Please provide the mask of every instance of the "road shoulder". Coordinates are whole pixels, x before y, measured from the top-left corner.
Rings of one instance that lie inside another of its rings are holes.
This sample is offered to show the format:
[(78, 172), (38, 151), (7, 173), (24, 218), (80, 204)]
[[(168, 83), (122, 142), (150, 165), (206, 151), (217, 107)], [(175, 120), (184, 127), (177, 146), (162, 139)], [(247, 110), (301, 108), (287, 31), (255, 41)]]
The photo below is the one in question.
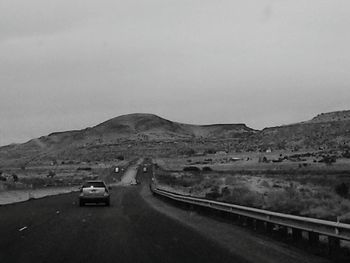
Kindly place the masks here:
[(258, 234), (245, 228), (224, 222), (220, 222), (212, 218), (198, 214), (198, 213), (173, 206), (152, 195), (147, 185), (143, 185), (141, 192), (141, 195), (152, 208), (182, 223), (187, 225), (203, 235), (212, 239), (235, 254), (252, 262), (256, 262), (265, 263), (269, 262), (290, 263), (294, 262), (303, 263), (314, 263), (329, 262), (326, 259), (311, 255), (296, 248), (290, 247), (286, 244), (279, 242), (261, 234)]

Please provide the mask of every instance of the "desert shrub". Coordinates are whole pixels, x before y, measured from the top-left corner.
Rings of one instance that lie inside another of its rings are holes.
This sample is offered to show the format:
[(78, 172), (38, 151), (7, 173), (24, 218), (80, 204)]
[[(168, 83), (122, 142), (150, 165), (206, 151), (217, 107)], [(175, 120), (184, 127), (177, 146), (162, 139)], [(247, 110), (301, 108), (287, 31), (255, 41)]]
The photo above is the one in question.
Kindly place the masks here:
[(220, 192), (220, 190), (218, 186), (214, 186), (209, 190), (211, 191), (206, 194), (206, 198), (211, 199), (215, 199), (213, 200), (217, 199), (223, 195)]
[(177, 175), (168, 173), (160, 173), (156, 174), (157, 181), (161, 184), (163, 184), (171, 186), (193, 187), (193, 186), (201, 184), (201, 183), (203, 179), (202, 175), (198, 173), (199, 174), (193, 175), (194, 174), (187, 175), (183, 175), (183, 174), (179, 176), (177, 173)]
[(341, 183), (336, 185), (335, 188), (335, 192), (340, 196), (344, 198), (346, 198), (349, 194), (349, 186), (343, 182)]
[(234, 203), (241, 203), (240, 201), (243, 196), (250, 192), (250, 190), (245, 186), (237, 186), (232, 189), (230, 196), (227, 197), (226, 201), (228, 201)]
[(209, 149), (207, 149), (203, 152), (206, 154), (215, 154), (216, 152), (216, 150), (211, 148)]
[(191, 188), (192, 192), (197, 193), (202, 193), (203, 191), (203, 186), (200, 184), (196, 184)]
[(16, 182), (18, 181), (18, 176), (16, 174), (12, 174), (13, 181)]
[(324, 191), (318, 191), (312, 194), (314, 199), (315, 197), (318, 200), (322, 200), (331, 199), (333, 197), (331, 192), (327, 191), (328, 192)]
[(203, 188), (206, 189), (207, 189), (213, 186), (213, 185), (217, 185), (219, 182), (217, 180), (213, 179), (208, 179), (204, 181), (203, 184)]
[(187, 156), (191, 156), (195, 154), (196, 153), (194, 149), (190, 148), (186, 148), (188, 149), (183, 149), (179, 151), (179, 153)]
[(221, 192), (222, 192), (223, 199), (224, 198), (226, 198), (231, 195), (231, 192), (229, 188), (228, 187), (224, 187)]
[(242, 197), (242, 201), (243, 205), (251, 207), (260, 208), (263, 204), (263, 200), (262, 195), (259, 194), (251, 191), (247, 193)]
[(301, 198), (297, 193), (292, 190), (287, 190), (290, 191), (286, 196), (286, 192), (282, 190), (278, 191), (271, 192), (266, 196), (265, 201), (265, 208), (269, 210), (285, 213), (299, 215), (301, 211), (305, 210), (305, 202), (303, 202)]
[(259, 163), (262, 163), (260, 162), (265, 163), (269, 163), (269, 161), (266, 156), (262, 156), (264, 157), (259, 157)]
[(54, 171), (52, 170), (50, 170), (47, 176), (48, 177), (52, 178), (53, 177), (56, 175)]
[(323, 158), (318, 162), (323, 162), (327, 165), (331, 165), (336, 162), (336, 156), (335, 156), (325, 155), (327, 156), (323, 156)]
[(5, 176), (1, 175), (0, 176), (0, 181), (6, 181), (7, 179)]
[(78, 166), (77, 171), (90, 171), (93, 169), (90, 167), (79, 167)]
[(207, 166), (206, 166), (201, 169), (204, 171), (212, 171), (212, 168)]
[(269, 188), (270, 186), (270, 185), (267, 181), (263, 180), (260, 184), (262, 187)]
[(228, 195), (227, 194), (223, 195), (223, 201), (231, 203), (245, 206), (256, 207), (261, 207), (263, 204), (263, 200), (261, 195), (255, 192), (251, 191), (248, 187), (244, 186), (237, 186), (232, 189)]
[(184, 187), (190, 187), (196, 184), (191, 180), (186, 179), (182, 179), (180, 180), (179, 180), (175, 183), (178, 185)]
[(276, 183), (275, 183), (271, 186), (274, 188), (282, 188), (282, 186)]
[(117, 158), (117, 160), (123, 161), (125, 159), (123, 155), (118, 155)]
[(225, 179), (225, 183), (228, 185), (233, 185), (237, 183), (237, 178), (236, 178), (233, 176), (227, 176)]
[(183, 168), (183, 171), (188, 171), (197, 172), (201, 170), (197, 167), (195, 166), (194, 166), (187, 166)]
[(346, 150), (346, 151), (342, 153), (342, 157), (346, 158), (350, 158), (350, 151), (348, 150)]

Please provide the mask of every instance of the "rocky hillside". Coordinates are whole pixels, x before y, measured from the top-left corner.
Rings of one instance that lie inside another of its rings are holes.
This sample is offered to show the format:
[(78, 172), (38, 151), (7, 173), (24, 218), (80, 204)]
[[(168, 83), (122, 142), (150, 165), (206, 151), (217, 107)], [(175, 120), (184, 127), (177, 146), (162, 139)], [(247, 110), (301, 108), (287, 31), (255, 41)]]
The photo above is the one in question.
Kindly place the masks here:
[(262, 131), (258, 133), (254, 141), (254, 145), (258, 145), (262, 148), (284, 149), (289, 150), (298, 150), (302, 149), (313, 150), (321, 150), (342, 149), (350, 147), (350, 111), (340, 111), (338, 112), (333, 112), (320, 114), (309, 121), (288, 125), (263, 129)]
[(331, 122), (344, 121), (350, 121), (350, 110), (346, 111), (341, 111), (326, 113), (322, 113), (318, 115), (308, 122), (313, 123)]
[(292, 151), (299, 150), (306, 150), (311, 151), (315, 150), (350, 149), (350, 111), (323, 113), (309, 121), (283, 126), (268, 128), (258, 131), (252, 129), (243, 124), (229, 124), (195, 125), (173, 122), (152, 114), (130, 114), (117, 117), (102, 123), (94, 127), (81, 130), (55, 133), (35, 139), (23, 144), (15, 144), (0, 148), (0, 165), (15, 165), (39, 162), (46, 160), (113, 160), (118, 155), (128, 156), (149, 155), (160, 155), (183, 154), (212, 150), (249, 151), (263, 151), (267, 149)]
[(130, 114), (117, 117), (102, 123), (94, 127), (82, 130), (62, 132), (55, 133), (35, 139), (23, 144), (5, 146), (0, 148), (0, 158), (2, 163), (10, 161), (19, 162), (32, 162), (36, 160), (47, 159), (58, 159), (81, 158), (104, 159), (110, 156), (115, 156), (117, 152), (124, 154), (126, 151), (133, 152), (141, 151), (142, 146), (146, 149), (154, 148), (154, 145), (165, 143), (191, 142), (197, 140), (228, 140), (248, 136), (255, 133), (255, 131), (243, 124), (193, 125), (173, 122), (152, 114)]

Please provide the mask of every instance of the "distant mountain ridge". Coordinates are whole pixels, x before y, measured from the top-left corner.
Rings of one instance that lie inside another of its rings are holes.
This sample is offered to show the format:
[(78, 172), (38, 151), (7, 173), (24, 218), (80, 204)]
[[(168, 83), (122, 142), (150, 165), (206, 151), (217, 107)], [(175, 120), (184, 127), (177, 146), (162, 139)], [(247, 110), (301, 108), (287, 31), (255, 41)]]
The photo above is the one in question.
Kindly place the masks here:
[(347, 111), (339, 111), (326, 113), (322, 113), (318, 115), (308, 122), (316, 123), (325, 122), (344, 121), (349, 121), (350, 119), (350, 110), (345, 110)]
[(248, 127), (244, 124), (225, 124), (197, 125), (174, 122), (152, 114), (137, 113), (119, 116), (87, 129), (52, 133), (46, 136), (31, 140), (23, 144), (16, 144), (0, 147), (0, 165), (4, 163), (30, 162), (34, 160), (49, 159), (90, 159), (97, 160), (112, 159), (117, 153), (133, 155), (148, 154), (152, 155), (163, 154), (181, 154), (183, 149), (192, 148), (203, 151), (209, 148), (222, 149), (229, 145), (230, 150), (237, 151), (260, 151), (268, 148), (289, 150), (308, 149), (315, 150), (327, 148), (342, 148), (350, 146), (350, 111), (341, 111), (321, 114), (309, 121), (276, 127), (266, 128), (260, 131)]
[(264, 147), (268, 147), (276, 149), (299, 150), (299, 149), (318, 150), (330, 150), (332, 149), (337, 150), (350, 149), (350, 111), (336, 111), (334, 112), (324, 113), (320, 114), (308, 121), (287, 125), (263, 129), (255, 139), (255, 143)]
[(31, 140), (23, 144), (18, 144), (0, 147), (0, 160), (10, 160), (23, 159), (28, 160), (39, 159), (43, 157), (52, 158), (77, 158), (78, 155), (85, 156), (90, 155), (93, 150), (97, 156), (104, 155), (110, 147), (116, 148), (120, 145), (124, 147), (133, 144), (136, 148), (136, 144), (144, 143), (169, 142), (200, 140), (215, 140), (239, 138), (257, 132), (243, 124), (224, 124), (202, 125), (196, 125), (173, 122), (152, 114), (137, 113), (133, 114), (123, 115), (106, 121), (93, 127), (79, 130), (52, 133), (46, 136)]

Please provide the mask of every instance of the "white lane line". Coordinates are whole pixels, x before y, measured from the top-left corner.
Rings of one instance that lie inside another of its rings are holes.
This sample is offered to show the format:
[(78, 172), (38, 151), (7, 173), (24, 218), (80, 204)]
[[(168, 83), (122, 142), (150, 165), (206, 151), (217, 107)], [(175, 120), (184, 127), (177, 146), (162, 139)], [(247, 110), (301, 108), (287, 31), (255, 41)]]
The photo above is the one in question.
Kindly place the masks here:
[(18, 230), (20, 232), (27, 229), (29, 227), (26, 226), (21, 228)]

